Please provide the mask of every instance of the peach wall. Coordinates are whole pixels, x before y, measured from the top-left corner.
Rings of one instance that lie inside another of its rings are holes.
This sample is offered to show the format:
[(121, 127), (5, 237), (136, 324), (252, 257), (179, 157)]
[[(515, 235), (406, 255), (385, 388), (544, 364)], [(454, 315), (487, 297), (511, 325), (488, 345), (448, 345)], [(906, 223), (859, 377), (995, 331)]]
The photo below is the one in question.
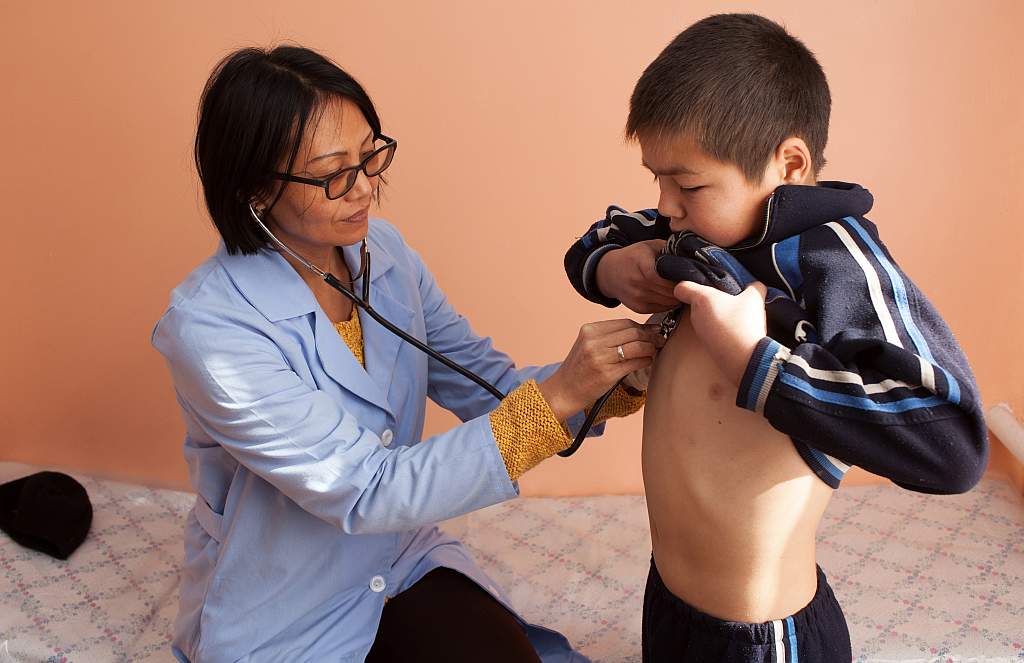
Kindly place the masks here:
[[(874, 218), (888, 244), (949, 320), (973, 362), (987, 406), (1002, 401), (1024, 412), (1024, 360), (1017, 342), (1024, 327), (1024, 272), (1019, 244), (1007, 240), (1020, 236), (1024, 100), (1019, 73), (1024, 5), (1018, 2), (758, 2), (453, 2), (219, 2), (141, 3), (124, 1), (89, 3), (17, 3), (5, 9), (3, 139), (3, 323), (0, 328), (4, 373), (0, 403), (0, 459), (51, 464), (162, 484), (185, 485), (181, 425), (165, 367), (147, 340), (174, 284), (215, 248), (215, 238), (199, 199), (190, 156), (198, 94), (213, 63), (236, 46), (291, 40), (322, 50), (362, 79), (378, 105), (388, 132), (402, 140), (382, 214), (394, 221), (425, 256), (448, 295), (476, 326), (523, 363), (557, 360), (567, 350), (580, 323), (611, 314), (576, 297), (560, 266), (563, 250), (612, 200), (635, 208), (654, 204), (656, 190), (639, 166), (639, 154), (620, 139), (628, 96), (639, 73), (678, 30), (711, 12), (752, 9), (785, 23), (817, 53), (831, 81), (835, 106), (826, 178), (860, 180), (877, 195)], [(639, 491), (639, 416), (615, 426), (571, 460), (552, 459), (523, 479), (526, 494)], [(427, 427), (434, 432), (452, 423), (449, 416), (433, 410)]]

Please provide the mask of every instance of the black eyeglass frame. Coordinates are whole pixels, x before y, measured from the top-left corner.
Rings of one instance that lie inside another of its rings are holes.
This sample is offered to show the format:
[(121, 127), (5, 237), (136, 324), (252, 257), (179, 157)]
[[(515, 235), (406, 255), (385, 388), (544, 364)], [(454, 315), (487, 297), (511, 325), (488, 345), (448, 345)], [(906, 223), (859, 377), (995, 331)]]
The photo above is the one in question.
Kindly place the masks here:
[[(397, 147), (397, 140), (380, 133), (377, 138), (388, 142), (368, 154), (358, 165), (344, 168), (324, 178), (307, 178), (285, 173), (273, 173), (274, 179), (293, 182), (322, 187), (328, 200), (333, 200), (343, 197), (352, 189), (357, 180), (357, 176), (352, 178), (347, 187), (339, 194), (335, 196), (330, 195), (329, 187), (332, 181), (349, 173), (361, 170), (368, 178), (377, 176), (384, 172), (392, 163)], [(367, 172), (366, 166), (372, 159), (385, 150), (391, 150), (391, 154), (382, 168), (374, 173)]]

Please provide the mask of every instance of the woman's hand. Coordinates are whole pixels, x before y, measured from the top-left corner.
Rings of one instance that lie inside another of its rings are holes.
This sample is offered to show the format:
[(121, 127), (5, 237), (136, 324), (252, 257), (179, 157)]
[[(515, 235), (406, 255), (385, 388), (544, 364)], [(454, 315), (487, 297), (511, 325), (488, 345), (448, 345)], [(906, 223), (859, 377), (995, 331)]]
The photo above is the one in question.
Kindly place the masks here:
[[(654, 357), (665, 341), (658, 332), (658, 325), (644, 325), (628, 319), (620, 319), (588, 323), (582, 326), (573, 346), (559, 368), (546, 380), (537, 386), (559, 421), (563, 421), (592, 404), (623, 377), (634, 371), (650, 367)], [(620, 358), (619, 347), (624, 358)]]
[(654, 265), (666, 243), (665, 240), (655, 239), (643, 241), (618, 249), (611, 250), (601, 256), (597, 265), (596, 282), (599, 291), (607, 297), (617, 299), (633, 311), (640, 313), (655, 313), (669, 310), (678, 306), (678, 301), (673, 295), (674, 283), (659, 276)]

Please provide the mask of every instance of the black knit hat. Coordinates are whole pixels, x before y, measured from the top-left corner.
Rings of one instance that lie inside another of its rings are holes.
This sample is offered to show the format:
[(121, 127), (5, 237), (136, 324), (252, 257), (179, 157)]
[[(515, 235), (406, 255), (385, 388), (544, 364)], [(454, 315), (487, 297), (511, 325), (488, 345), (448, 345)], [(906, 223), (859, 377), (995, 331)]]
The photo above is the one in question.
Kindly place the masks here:
[(63, 473), (44, 471), (0, 485), (0, 528), (18, 543), (61, 559), (66, 559), (85, 539), (92, 521), (92, 506), (84, 487), (73, 478)]

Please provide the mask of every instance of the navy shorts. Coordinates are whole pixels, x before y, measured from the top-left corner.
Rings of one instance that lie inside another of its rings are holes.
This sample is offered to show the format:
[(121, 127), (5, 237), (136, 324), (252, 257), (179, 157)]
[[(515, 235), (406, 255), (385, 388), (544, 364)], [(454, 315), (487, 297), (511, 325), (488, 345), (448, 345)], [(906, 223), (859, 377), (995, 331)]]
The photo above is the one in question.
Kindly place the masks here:
[(809, 604), (794, 615), (778, 620), (758, 624), (724, 621), (701, 612), (672, 594), (664, 584), (652, 559), (644, 598), (642, 639), (643, 661), (647, 663), (689, 662), (734, 663), (849, 663), (852, 659), (849, 631), (842, 611), (820, 567), (817, 571), (817, 591)]

